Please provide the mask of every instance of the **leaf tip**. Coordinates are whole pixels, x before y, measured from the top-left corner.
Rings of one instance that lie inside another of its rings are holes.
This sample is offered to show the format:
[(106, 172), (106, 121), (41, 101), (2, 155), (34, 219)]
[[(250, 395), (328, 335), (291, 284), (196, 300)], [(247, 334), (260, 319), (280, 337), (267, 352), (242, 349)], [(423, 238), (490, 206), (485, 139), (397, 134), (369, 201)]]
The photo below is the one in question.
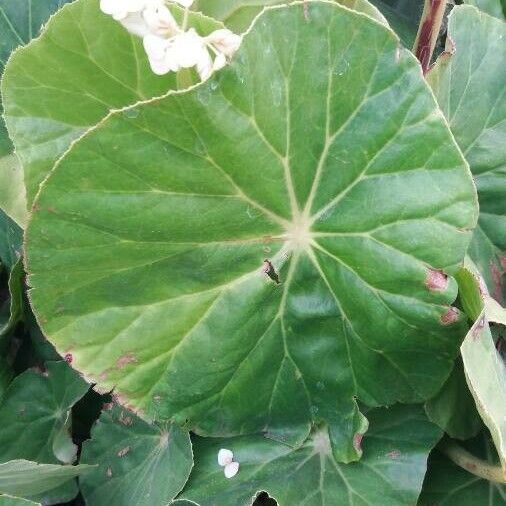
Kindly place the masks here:
[(425, 286), (432, 291), (443, 291), (447, 289), (448, 285), (448, 276), (441, 270), (432, 269), (428, 269), (425, 282)]

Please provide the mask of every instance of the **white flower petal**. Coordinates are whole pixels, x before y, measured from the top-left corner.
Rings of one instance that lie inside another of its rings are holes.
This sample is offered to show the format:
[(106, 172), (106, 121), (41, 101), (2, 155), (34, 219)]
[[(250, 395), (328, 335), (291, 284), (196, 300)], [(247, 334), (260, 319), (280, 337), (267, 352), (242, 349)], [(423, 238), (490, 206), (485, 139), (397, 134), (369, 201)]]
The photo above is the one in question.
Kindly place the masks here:
[(142, 11), (145, 7), (147, 2), (145, 1), (147, 0), (122, 0), (126, 5), (129, 12), (138, 12)]
[(168, 40), (162, 38), (152, 34), (147, 34), (143, 39), (143, 45), (146, 52), (149, 58), (161, 60), (164, 59), (168, 45), (170, 44)]
[(188, 30), (188, 31), (178, 35), (173, 38), (173, 46), (177, 59), (179, 65), (183, 68), (189, 68), (197, 65), (203, 62), (208, 52), (203, 39), (192, 29)]
[(230, 57), (235, 53), (240, 46), (242, 40), (241, 36), (238, 35), (227, 29), (220, 29), (213, 32), (205, 38), (205, 41), (211, 44), (216, 47), (219, 51)]
[(213, 72), (213, 61), (207, 49), (205, 47), (200, 56), (196, 66), (199, 75), (202, 81), (206, 80)]
[(163, 4), (149, 3), (143, 11), (143, 17), (149, 29), (154, 33), (160, 35), (172, 35), (176, 33), (178, 29), (178, 26), (176, 21), (167, 7)]
[(225, 477), (228, 479), (232, 478), (238, 473), (239, 469), (239, 463), (237, 462), (230, 462), (232, 463), (226, 465), (224, 471)]
[(100, 9), (105, 13), (111, 15), (114, 19), (118, 20), (122, 20), (126, 17), (131, 13), (141, 12), (145, 5), (145, 0), (100, 0)]
[(118, 11), (118, 0), (100, 0), (100, 10), (104, 13), (110, 15), (112, 15)]
[(218, 53), (214, 61), (213, 66), (213, 70), (216, 71), (222, 69), (227, 63), (226, 56), (222, 53)]
[(171, 62), (166, 60), (167, 59), (161, 59), (161, 60), (149, 58), (149, 60), (150, 66), (153, 72), (158, 75), (164, 75), (168, 73), (173, 70), (171, 64)]
[(131, 13), (123, 19), (119, 21), (129, 32), (135, 35), (142, 37), (150, 33), (149, 29), (140, 12), (135, 13)]
[(231, 450), (227, 449), (220, 449), (218, 453), (218, 462), (220, 466), (225, 466), (233, 461), (233, 453)]

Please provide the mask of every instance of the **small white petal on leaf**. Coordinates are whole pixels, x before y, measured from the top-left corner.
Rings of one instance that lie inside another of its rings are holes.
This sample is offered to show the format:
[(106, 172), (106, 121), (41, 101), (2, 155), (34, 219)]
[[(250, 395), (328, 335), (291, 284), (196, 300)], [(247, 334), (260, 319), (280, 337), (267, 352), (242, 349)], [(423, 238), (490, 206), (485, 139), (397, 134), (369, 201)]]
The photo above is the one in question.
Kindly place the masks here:
[(232, 463), (226, 465), (224, 471), (225, 477), (228, 479), (232, 478), (238, 473), (239, 469), (239, 463), (237, 462), (230, 462)]
[(220, 449), (218, 453), (218, 462), (220, 466), (225, 466), (233, 462), (233, 453), (231, 450), (227, 449)]

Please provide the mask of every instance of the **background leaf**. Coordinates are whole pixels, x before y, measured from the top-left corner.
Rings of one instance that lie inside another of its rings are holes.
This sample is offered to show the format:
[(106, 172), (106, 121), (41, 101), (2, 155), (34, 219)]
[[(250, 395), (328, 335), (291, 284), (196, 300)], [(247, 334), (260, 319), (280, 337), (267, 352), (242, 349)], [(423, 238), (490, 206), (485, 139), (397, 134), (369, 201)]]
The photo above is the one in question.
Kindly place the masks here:
[(65, 362), (48, 362), (46, 372), (29, 370), (16, 377), (12, 382), (4, 395), (0, 408), (0, 418), (2, 422), (2, 429), (0, 433), (0, 462), (21, 458), (46, 463), (58, 463), (53, 451), (53, 439), (68, 419), (70, 407), (86, 393), (88, 386)]
[(464, 0), (464, 4), (472, 5), (476, 7), (484, 12), (488, 14), (496, 17), (502, 20), (504, 20), (506, 16), (506, 3), (502, 0)]
[(0, 402), (12, 378), (13, 374), (12, 370), (10, 366), (4, 357), (0, 354)]
[[(311, 24), (305, 21), (303, 4), (267, 10), (246, 37), (233, 63), (210, 80), (186, 93), (178, 93), (113, 115), (73, 146), (45, 183), (27, 233), (27, 258), (32, 302), (44, 331), (62, 355), (72, 352), (75, 366), (106, 391), (115, 388), (121, 402), (156, 419), (185, 423), (203, 435), (233, 435), (264, 430), (271, 438), (297, 446), (305, 440), (312, 424), (327, 421), (338, 460), (349, 461), (361, 455), (357, 441), (367, 426), (355, 403), (355, 396), (372, 405), (422, 401), (435, 394), (449, 375), (465, 325), (451, 305), (458, 289), (451, 275), (462, 260), (476, 217), (475, 193), (469, 173), (413, 57), (390, 30), (366, 17), (330, 3), (311, 3)], [(282, 281), (279, 285), (262, 273), (267, 257)], [(260, 40), (266, 50), (259, 56)], [(313, 92), (307, 93), (309, 75)]]
[[(60, 8), (68, 0), (40, 0), (36, 2), (29, 0), (20, 0), (14, 2), (10, 0), (0, 0), (0, 77), (2, 76), (5, 66), (12, 51), (19, 46), (25, 44), (38, 35), (41, 28), (53, 12)], [(0, 96), (0, 207), (15, 221), (21, 226), (24, 226), (27, 218), (26, 194), (23, 179), (23, 170), (16, 155), (12, 153), (13, 147), (5, 126), (3, 115), (3, 104)]]
[(503, 278), (506, 267), (506, 201), (504, 197), (506, 189), (506, 102), (504, 80), (504, 69), (506, 65), (506, 23), (482, 13), (470, 6), (461, 6), (453, 9), (449, 19), (449, 52), (442, 55), (427, 76), (458, 143), (470, 165), (477, 185), (480, 204), (480, 218), (469, 252), (495, 298), (501, 302), (505, 294)]
[[(192, 9), (203, 13), (221, 21), (232, 30), (238, 33), (245, 32), (249, 27), (256, 16), (267, 6), (273, 6), (283, 4), (283, 0), (196, 0), (193, 4)], [(338, 3), (347, 7), (368, 15), (382, 23), (386, 24), (386, 20), (378, 9), (372, 4), (366, 0), (334, 0)]]
[[(256, 16), (261, 12), (264, 7), (287, 3), (281, 0), (196, 0), (191, 9), (202, 12), (216, 19), (223, 21), (227, 27), (239, 33), (246, 31)], [(411, 47), (415, 39), (418, 21), (421, 12), (420, 8), (416, 8), (416, 14), (412, 20), (407, 14), (411, 14), (412, 10), (406, 11), (406, 5), (399, 6), (400, 2), (383, 2), (379, 0), (375, 0), (371, 3), (366, 0), (334, 0), (342, 5), (368, 15), (382, 23), (387, 24), (387, 20), (407, 47)]]
[(0, 208), (20, 226), (24, 228), (27, 220), (26, 197), (26, 192), (24, 184), (24, 175), (23, 170), (18, 158), (15, 154), (11, 154), (0, 157)]
[(453, 438), (462, 439), (468, 439), (476, 436), (482, 427), (483, 423), (477, 411), (474, 399), (467, 385), (461, 359), (459, 358), (456, 362), (455, 366), (450, 376), (436, 396), (428, 401), (425, 406), (426, 412), (430, 420), (434, 422)]
[(41, 504), (39, 503), (17, 497), (15, 497), (7, 495), (0, 495), (0, 506), (36, 506)]
[(0, 209), (0, 260), (5, 267), (10, 271), (21, 257), (22, 250), (23, 232), (19, 226)]
[(407, 48), (412, 48), (415, 40), (423, 8), (423, 1), (403, 0), (372, 0), (372, 2), (381, 12)]
[[(506, 506), (506, 486), (494, 483), (480, 478), (459, 467), (442, 454), (436, 449), (429, 458), (429, 465), (418, 506), (501, 506)], [(488, 436), (482, 435), (465, 445), (473, 454), (493, 463), (493, 446)]]
[(23, 305), (23, 297), (22, 286), (24, 274), (21, 258), (14, 265), (9, 275), (8, 287), (10, 296), (8, 301), (6, 301), (5, 308), (0, 308), (0, 338), (12, 330), (20, 318), (22, 313)]
[[(7, 66), (2, 84), (6, 122), (17, 153), (24, 167), (28, 204), (31, 205), (40, 184), (57, 160), (69, 147), (74, 140), (105, 117), (111, 109), (118, 109), (158, 95), (177, 87), (177, 78), (174, 72), (162, 77), (156, 75), (150, 70), (140, 37), (130, 35), (119, 23), (99, 10), (99, 0), (79, 0), (66, 6), (53, 17), (39, 39), (16, 51)], [(222, 25), (216, 22), (193, 13), (189, 20), (189, 26), (198, 25), (203, 35)]]
[[(0, 0), (0, 33), (2, 34), (0, 38), (0, 75), (2, 74), (10, 54), (15, 48), (26, 43), (38, 34), (41, 27), (46, 22), (50, 15), (69, 0), (42, 0), (35, 2), (28, 0), (18, 0), (14, 2), (10, 0)], [(13, 150), (6, 131), (3, 121), (0, 117), (0, 158), (8, 154)], [(2, 104), (0, 99), (0, 116), (2, 111)]]
[(180, 492), (187, 480), (193, 464), (192, 448), (188, 432), (174, 425), (157, 426), (146, 423), (133, 414), (119, 407), (103, 411), (99, 421), (92, 431), (92, 438), (84, 444), (81, 462), (99, 465), (91, 472), (80, 479), (81, 489), (87, 504), (95, 506), (165, 506)]
[[(324, 427), (318, 429), (300, 449), (294, 449), (258, 436), (241, 437), (229, 439), (194, 438), (195, 468), (181, 498), (192, 500), (200, 506), (250, 506), (253, 498), (260, 490), (265, 490), (282, 506), (320, 505), (347, 506), (372, 504), (376, 506), (401, 506), (415, 504), (422, 485), (428, 453), (441, 435), (440, 430), (428, 421), (420, 408), (411, 406), (397, 406), (388, 410), (380, 409), (369, 412), (370, 429), (364, 439), (364, 455), (359, 462), (345, 465), (339, 464), (333, 458), (327, 433)], [(233, 479), (227, 479), (217, 461), (217, 454), (220, 447), (233, 450), (235, 460), (240, 464), (239, 472)]]
[(91, 466), (82, 465), (74, 466), (66, 466), (50, 464), (41, 464), (24, 460), (14, 460), (0, 464), (0, 493), (31, 499), (42, 502), (44, 504), (53, 504), (60, 501), (64, 502), (72, 498), (73, 496), (58, 495), (57, 491), (66, 490), (66, 485), (72, 485), (75, 490), (74, 478), (90, 470)]
[[(64, 362), (48, 362), (46, 372), (29, 370), (16, 377), (9, 385), (1, 401), (0, 408), (0, 418), (2, 422), (2, 429), (0, 433), (0, 462), (5, 462), (18, 459), (25, 459), (47, 464), (58, 463), (62, 456), (68, 462), (72, 460), (69, 455), (75, 456), (77, 451), (67, 430), (71, 407), (87, 392), (89, 386)], [(71, 479), (79, 474), (79, 468), (54, 466), (42, 467), (34, 473), (35, 462), (26, 464), (22, 462), (19, 466), (23, 472), (16, 471), (16, 481), (9, 482), (5, 477), (6, 488), (0, 487), (0, 492), (31, 498), (38, 497), (45, 504), (52, 504), (69, 501), (78, 494), (77, 482)], [(29, 492), (18, 492), (28, 485), (36, 488), (29, 488)], [(19, 483), (20, 489), (10, 487)], [(0, 463), (0, 484), (2, 467)]]
[[(459, 293), (467, 313), (474, 322), (461, 347), (461, 352), (468, 385), (476, 403), (479, 412), (491, 433), (497, 449), (502, 465), (506, 470), (506, 365), (496, 349), (494, 340), (491, 333), (483, 303), (478, 278), (468, 269), (462, 268), (457, 277), (459, 284)], [(476, 299), (480, 298), (480, 311), (476, 306)]]

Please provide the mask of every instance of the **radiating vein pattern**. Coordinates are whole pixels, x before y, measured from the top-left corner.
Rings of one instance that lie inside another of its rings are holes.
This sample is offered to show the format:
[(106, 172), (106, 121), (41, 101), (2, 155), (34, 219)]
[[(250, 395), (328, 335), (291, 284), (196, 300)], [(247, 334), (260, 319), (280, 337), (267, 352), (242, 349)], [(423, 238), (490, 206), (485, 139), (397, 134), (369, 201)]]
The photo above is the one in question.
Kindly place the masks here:
[[(355, 402), (356, 397), (372, 405), (420, 401), (435, 393), (449, 372), (462, 334), (458, 321), (444, 326), (444, 318), (457, 294), (453, 278), (438, 290), (430, 289), (430, 274), (444, 270), (449, 276), (462, 259), (477, 214), (472, 179), (411, 54), (401, 49), (393, 33), (368, 17), (330, 3), (311, 3), (307, 20), (302, 4), (267, 10), (246, 35), (232, 65), (189, 92), (176, 93), (112, 116), (80, 140), (57, 166), (39, 195), (28, 232), (27, 249), (32, 301), (46, 333), (62, 353), (72, 352), (76, 366), (104, 390), (115, 388), (120, 400), (153, 418), (189, 424), (197, 433), (221, 436), (264, 431), (271, 438), (297, 447), (306, 439), (313, 425), (325, 421), (336, 459), (353, 461), (361, 452), (353, 437), (368, 427)], [(280, 284), (265, 275), (265, 264), (273, 267)]]

